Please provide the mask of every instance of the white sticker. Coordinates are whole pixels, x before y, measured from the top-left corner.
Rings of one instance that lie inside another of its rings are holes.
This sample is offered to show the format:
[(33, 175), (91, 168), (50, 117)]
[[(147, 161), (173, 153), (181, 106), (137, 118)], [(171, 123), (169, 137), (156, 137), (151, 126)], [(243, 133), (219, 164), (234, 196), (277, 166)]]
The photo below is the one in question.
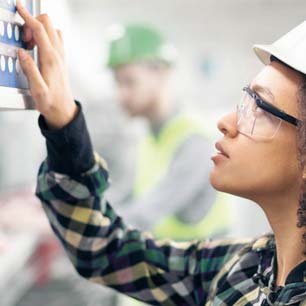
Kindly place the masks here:
[(6, 61), (4, 56), (2, 54), (1, 59), (1, 70), (4, 72), (6, 68)]
[(15, 63), (16, 67), (16, 73), (19, 74), (20, 74), (21, 70), (21, 67), (18, 58), (16, 61), (16, 65)]
[(3, 38), (5, 34), (5, 25), (3, 21), (0, 21), (0, 34)]
[(9, 72), (12, 73), (13, 73), (14, 66), (13, 59), (10, 57), (8, 60), (8, 64)]
[(13, 34), (13, 31), (12, 26), (9, 22), (7, 26), (7, 34), (9, 39), (11, 39)]
[(19, 27), (16, 25), (15, 26), (15, 32), (14, 30), (15, 34), (15, 40), (18, 41), (19, 41), (20, 35)]

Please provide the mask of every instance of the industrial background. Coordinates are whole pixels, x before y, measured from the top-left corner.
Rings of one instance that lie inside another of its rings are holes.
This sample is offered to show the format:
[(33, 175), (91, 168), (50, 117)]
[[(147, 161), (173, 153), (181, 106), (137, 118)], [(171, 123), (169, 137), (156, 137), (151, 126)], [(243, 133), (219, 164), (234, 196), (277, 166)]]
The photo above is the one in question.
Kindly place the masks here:
[[(172, 86), (178, 100), (188, 108), (195, 110), (199, 113), (212, 142), (221, 136), (216, 127), (218, 119), (228, 112), (233, 110), (240, 97), (242, 88), (249, 83), (262, 66), (251, 50), (254, 43), (270, 43), (287, 31), (305, 20), (306, 0), (90, 0), (44, 0), (43, 11), (49, 13), (56, 26), (63, 30), (72, 84), (76, 99), (82, 101), (95, 148), (109, 162), (113, 183), (108, 196), (114, 201), (124, 193), (133, 165), (137, 141), (148, 127), (140, 120), (128, 120), (117, 104), (112, 75), (105, 67), (109, 41), (107, 29), (113, 24), (132, 22), (145, 22), (159, 28), (179, 50), (179, 58)], [(0, 305), (5, 306), (37, 306), (42, 304), (50, 306), (84, 306), (107, 305), (103, 297), (104, 292), (95, 286), (79, 280), (55, 243), (36, 247), (42, 236), (49, 237), (49, 229), (33, 195), (39, 163), (45, 158), (45, 145), (37, 126), (37, 113), (33, 111), (21, 112), (0, 112), (1, 129), (0, 140), (0, 204), (1, 210), (0, 223)], [(259, 209), (252, 203), (231, 197), (233, 225), (230, 236), (255, 236), (269, 230)], [(8, 295), (5, 301), (1, 301), (3, 295)], [(48, 272), (41, 268), (48, 266)], [(42, 253), (45, 259), (40, 259)]]

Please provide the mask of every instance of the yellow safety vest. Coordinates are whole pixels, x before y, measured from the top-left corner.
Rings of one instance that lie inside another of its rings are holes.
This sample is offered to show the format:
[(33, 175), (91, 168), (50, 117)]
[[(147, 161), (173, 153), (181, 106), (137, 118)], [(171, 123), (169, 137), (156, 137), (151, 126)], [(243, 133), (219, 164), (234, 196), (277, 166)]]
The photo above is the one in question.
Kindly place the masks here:
[[(133, 191), (135, 200), (139, 198), (156, 186), (167, 172), (177, 150), (190, 136), (197, 134), (207, 138), (201, 123), (195, 116), (182, 114), (171, 120), (162, 130), (157, 138), (150, 134), (140, 143), (137, 161), (136, 178)], [(227, 204), (223, 194), (218, 194), (215, 203), (204, 217), (202, 221), (197, 224), (184, 224), (178, 217), (174, 216), (167, 217), (156, 225), (153, 231), (156, 238), (168, 238), (181, 241), (183, 240), (202, 239), (226, 231), (229, 225), (229, 220)], [(122, 296), (119, 300), (120, 306), (139, 306), (144, 304), (133, 299)]]
[[(179, 147), (191, 136), (197, 134), (207, 138), (201, 123), (196, 116), (182, 114), (171, 120), (162, 130), (160, 134), (157, 138), (150, 134), (146, 137), (140, 145), (137, 161), (136, 178), (134, 186), (134, 199), (142, 198), (141, 197), (156, 186), (166, 174), (173, 159)], [(176, 240), (189, 240), (198, 238), (200, 239), (217, 234), (226, 230), (228, 226), (228, 217), (226, 203), (222, 194), (218, 194), (217, 199), (202, 221), (196, 224), (186, 224), (174, 215), (160, 221), (155, 227), (153, 231), (155, 236), (159, 238), (168, 238)]]

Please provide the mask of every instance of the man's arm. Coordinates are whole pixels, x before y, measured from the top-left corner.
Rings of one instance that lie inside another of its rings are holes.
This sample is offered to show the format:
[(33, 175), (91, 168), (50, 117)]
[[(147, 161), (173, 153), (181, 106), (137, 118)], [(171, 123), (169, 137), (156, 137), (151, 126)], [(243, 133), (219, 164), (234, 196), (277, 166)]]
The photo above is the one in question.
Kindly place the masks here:
[(184, 141), (184, 143), (179, 147), (169, 168), (166, 174), (160, 182), (155, 188), (139, 199), (122, 204), (122, 208), (118, 207), (119, 211), (125, 218), (126, 222), (138, 228), (151, 231), (156, 223), (171, 215), (176, 215), (180, 217), (183, 222), (190, 224), (200, 222), (214, 203), (216, 196), (216, 192), (211, 186), (209, 180), (209, 166), (211, 149), (208, 140), (203, 136), (198, 134), (194, 134)]

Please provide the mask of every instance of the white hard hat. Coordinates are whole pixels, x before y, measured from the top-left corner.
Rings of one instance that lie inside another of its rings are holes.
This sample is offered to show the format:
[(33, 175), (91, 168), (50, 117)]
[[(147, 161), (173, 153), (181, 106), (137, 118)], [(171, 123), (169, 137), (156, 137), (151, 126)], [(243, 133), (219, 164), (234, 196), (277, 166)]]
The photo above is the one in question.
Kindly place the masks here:
[(255, 45), (253, 48), (256, 54), (259, 58), (264, 64), (270, 64), (272, 55), (289, 66), (302, 73), (306, 75), (306, 21), (305, 21), (299, 25), (295, 28), (282, 37), (274, 43), (270, 45)]

